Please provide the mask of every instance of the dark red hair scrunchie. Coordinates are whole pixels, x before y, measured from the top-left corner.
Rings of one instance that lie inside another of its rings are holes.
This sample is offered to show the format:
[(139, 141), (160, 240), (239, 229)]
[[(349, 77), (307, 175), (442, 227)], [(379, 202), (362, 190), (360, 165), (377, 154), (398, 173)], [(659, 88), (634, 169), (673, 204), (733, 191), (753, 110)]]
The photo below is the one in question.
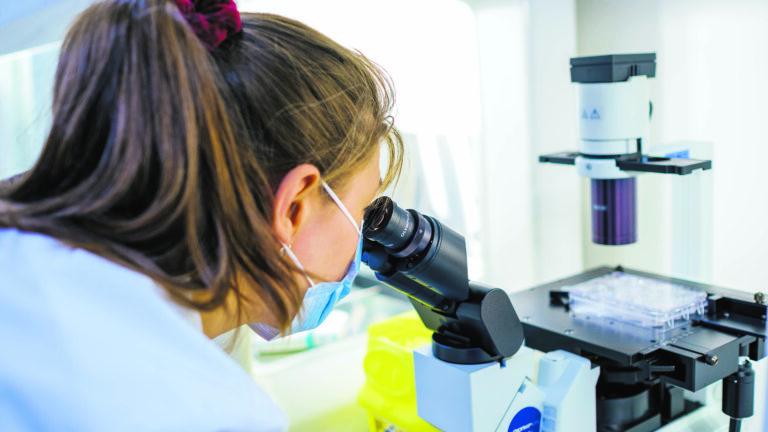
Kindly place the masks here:
[(230, 36), (239, 32), (242, 25), (240, 15), (233, 0), (174, 0), (177, 6), (194, 32), (208, 50), (212, 51)]

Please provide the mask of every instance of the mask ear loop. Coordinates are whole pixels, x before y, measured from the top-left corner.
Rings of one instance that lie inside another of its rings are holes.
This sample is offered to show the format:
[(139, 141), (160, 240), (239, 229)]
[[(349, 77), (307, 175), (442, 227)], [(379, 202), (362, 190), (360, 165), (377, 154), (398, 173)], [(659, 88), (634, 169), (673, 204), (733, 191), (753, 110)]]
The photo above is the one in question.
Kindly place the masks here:
[[(359, 235), (362, 235), (362, 228), (357, 226), (357, 222), (355, 220), (338, 197), (333, 191), (327, 183), (323, 181), (322, 185), (325, 190), (347, 218)], [(282, 247), (281, 252), (285, 253), (302, 272), (307, 280), (310, 284), (310, 287), (316, 285), (306, 272), (298, 259), (289, 246), (282, 242)]]
[(308, 275), (305, 270), (296, 256), (292, 251), (290, 247), (283, 243), (282, 252), (286, 254), (293, 262), (299, 270), (301, 270), (307, 280), (310, 284), (310, 286), (314, 286), (316, 284), (312, 280)]
[(353, 217), (338, 197), (333, 191), (327, 183), (323, 179), (322, 185), (325, 190), (351, 223), (360, 236), (362, 231)]

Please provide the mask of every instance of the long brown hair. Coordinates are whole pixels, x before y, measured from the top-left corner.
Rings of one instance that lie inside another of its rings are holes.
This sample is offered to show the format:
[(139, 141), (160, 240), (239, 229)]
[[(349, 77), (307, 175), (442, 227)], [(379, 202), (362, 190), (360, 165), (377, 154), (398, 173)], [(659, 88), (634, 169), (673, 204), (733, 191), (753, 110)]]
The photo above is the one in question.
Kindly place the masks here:
[[(82, 248), (151, 277), (181, 303), (203, 311), (220, 307), (232, 291), (241, 301), (244, 293), (235, 281), (245, 279), (285, 329), (302, 300), (292, 276), (293, 268), (279, 255), (279, 245), (270, 223), (274, 191), (286, 172), (301, 163), (315, 164), (326, 181), (340, 189), (384, 141), (390, 154), (385, 183), (398, 174), (402, 161), (402, 143), (388, 116), (393, 102), (388, 78), (375, 64), (300, 23), (273, 15), (243, 14), (243, 29), (209, 54), (172, 3), (166, 0), (107, 1), (94, 4), (77, 18), (63, 42), (54, 87), (53, 124), (40, 157), (34, 167), (13, 184), (0, 189), (0, 226), (46, 234), (74, 247)], [(201, 299), (187, 294), (204, 290), (208, 295)]]

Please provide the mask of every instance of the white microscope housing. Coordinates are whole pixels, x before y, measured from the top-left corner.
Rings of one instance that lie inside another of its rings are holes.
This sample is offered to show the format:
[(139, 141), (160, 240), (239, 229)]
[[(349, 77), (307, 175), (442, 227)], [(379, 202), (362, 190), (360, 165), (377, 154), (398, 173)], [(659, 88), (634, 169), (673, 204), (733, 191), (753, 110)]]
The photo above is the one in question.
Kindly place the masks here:
[(579, 84), (579, 147), (577, 152), (565, 152), (540, 156), (541, 162), (575, 165), (580, 175), (591, 179), (592, 240), (595, 244), (610, 245), (626, 245), (637, 241), (636, 198), (635, 176), (640, 172), (652, 172), (666, 174), (687, 174), (696, 169), (711, 169), (711, 161), (703, 161), (662, 157), (650, 157), (643, 154), (643, 147), (647, 146), (652, 108), (649, 93), (649, 79), (655, 77), (656, 53), (644, 53), (571, 58), (571, 81)]

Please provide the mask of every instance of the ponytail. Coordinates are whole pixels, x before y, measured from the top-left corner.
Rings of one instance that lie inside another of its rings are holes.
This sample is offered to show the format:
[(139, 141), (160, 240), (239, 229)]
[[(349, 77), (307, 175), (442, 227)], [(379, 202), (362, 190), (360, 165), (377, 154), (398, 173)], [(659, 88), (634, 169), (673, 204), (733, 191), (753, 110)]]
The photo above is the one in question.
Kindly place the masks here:
[[(0, 202), (6, 201), (9, 210), (0, 210), (0, 225), (45, 234), (72, 246), (82, 248), (144, 274), (166, 288), (177, 301), (200, 310), (210, 310), (221, 306), (232, 290), (238, 296), (238, 309), (245, 296), (236, 281), (245, 281), (285, 328), (302, 301), (290, 268), (281, 258), (270, 224), (272, 194), (267, 177), (250, 151), (243, 151), (228, 116), (223, 97), (224, 90), (211, 56), (173, 3), (165, 0), (105, 1), (91, 6), (76, 19), (63, 43), (55, 79), (52, 128), (36, 165), (17, 182), (0, 190)], [(203, 291), (202, 297), (188, 294)]]

